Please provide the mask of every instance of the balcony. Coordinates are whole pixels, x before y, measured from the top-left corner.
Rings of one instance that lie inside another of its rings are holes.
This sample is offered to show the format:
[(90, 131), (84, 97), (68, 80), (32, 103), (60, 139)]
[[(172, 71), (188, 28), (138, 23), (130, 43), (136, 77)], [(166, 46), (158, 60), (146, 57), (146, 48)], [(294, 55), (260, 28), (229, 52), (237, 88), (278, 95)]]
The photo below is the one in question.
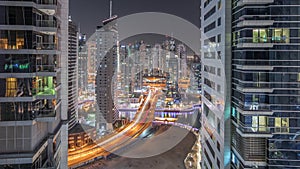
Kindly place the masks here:
[(237, 6), (249, 5), (253, 5), (262, 4), (260, 5), (272, 3), (275, 1), (273, 0), (240, 0), (237, 4)]
[(237, 48), (273, 48), (274, 44), (275, 43), (238, 43), (237, 46)]
[(43, 33), (53, 35), (57, 32), (57, 22), (54, 20), (37, 20), (36, 23), (37, 30)]
[(55, 99), (56, 97), (56, 91), (57, 91), (55, 87), (45, 86), (44, 86), (40, 88), (35, 88), (33, 91), (33, 93), (37, 100), (38, 99)]
[(33, 44), (33, 48), (37, 50), (57, 50), (58, 46), (56, 43), (44, 42), (40, 42), (42, 43), (35, 43)]
[(56, 13), (57, 9), (57, 2), (58, 4), (57, 0), (36, 0), (37, 8), (38, 9), (45, 13), (49, 15), (54, 15)]
[(57, 26), (57, 22), (53, 20), (37, 20), (36, 22), (36, 26), (39, 27), (52, 27), (56, 28)]
[(253, 26), (272, 26), (274, 22), (274, 20), (242, 20), (244, 21), (240, 21), (237, 25), (237, 27)]
[(51, 122), (57, 119), (56, 114), (57, 116), (57, 110), (60, 105), (61, 105), (61, 101), (60, 100), (57, 104), (57, 101), (56, 100), (52, 100), (51, 107), (47, 108), (45, 107), (40, 109), (36, 111), (35, 112), (36, 120), (40, 122)]
[(240, 124), (235, 124), (236, 126), (242, 133), (249, 134), (253, 133), (258, 134), (270, 134), (270, 127), (266, 126), (248, 126), (250, 125), (246, 126), (245, 124), (239, 123)]
[(260, 87), (262, 88), (254, 87), (245, 87), (237, 86), (236, 89), (244, 93), (246, 92), (247, 94), (247, 92), (256, 93), (271, 93), (275, 90), (271, 88), (266, 88)]
[(8, 78), (6, 79), (6, 83), (12, 84), (10, 86), (5, 88), (1, 93), (0, 98), (0, 102), (31, 102), (42, 99), (56, 99), (57, 95), (56, 95), (58, 90), (60, 90), (60, 84), (57, 84), (56, 78), (51, 76), (47, 76), (49, 77), (35, 77), (31, 79), (24, 79), (22, 80), (14, 78)]
[(59, 68), (55, 65), (36, 65), (36, 75), (39, 76), (55, 76), (53, 77), (57, 76), (57, 72), (60, 72), (60, 68)]
[(48, 65), (47, 63), (46, 65), (42, 64), (38, 65), (29, 63), (23, 64), (19, 63), (13, 64), (15, 63), (3, 63), (5, 64), (0, 64), (4, 69), (4, 71), (0, 73), (0, 78), (30, 78), (38, 76), (41, 77), (46, 77), (50, 76), (52, 77), (56, 77), (58, 72), (60, 72), (61, 69), (56, 66), (58, 65), (54, 64)]
[(236, 65), (236, 69), (243, 70), (268, 70), (270, 71), (274, 69), (274, 68), (273, 66), (263, 65), (265, 66), (253, 65)]
[(237, 111), (242, 114), (245, 115), (257, 115), (255, 114), (266, 115), (267, 116), (268, 115), (272, 115), (275, 113), (273, 111), (269, 110), (259, 111), (247, 110), (243, 110), (239, 108), (237, 108)]

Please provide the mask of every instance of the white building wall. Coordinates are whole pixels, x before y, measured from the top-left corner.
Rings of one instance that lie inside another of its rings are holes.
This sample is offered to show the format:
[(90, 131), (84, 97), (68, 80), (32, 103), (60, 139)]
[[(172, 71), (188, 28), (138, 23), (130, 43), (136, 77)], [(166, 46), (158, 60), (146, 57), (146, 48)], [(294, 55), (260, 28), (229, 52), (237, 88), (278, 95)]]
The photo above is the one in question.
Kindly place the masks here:
[[(202, 119), (202, 145), (203, 143), (202, 152), (202, 156), (204, 156), (202, 164), (202, 168), (230, 168), (230, 106), (231, 84), (231, 0), (216, 0), (210, 1), (206, 7), (203, 7), (207, 0), (201, 2), (201, 46), (202, 74), (202, 108), (203, 112)], [(205, 20), (204, 17), (214, 6), (216, 8), (216, 12)], [(215, 28), (205, 32), (205, 28), (215, 21)], [(204, 71), (205, 66), (209, 67), (214, 70), (210, 72)], [(211, 81), (211, 87), (204, 83), (206, 79)], [(221, 18), (221, 24), (218, 24), (218, 19)], [(211, 39), (208, 43), (208, 39), (212, 38), (215, 37), (215, 40)], [(208, 109), (204, 110), (206, 106)], [(209, 165), (210, 161), (212, 166)], [(222, 38), (218, 40), (220, 36)]]
[[(69, 6), (69, 0), (60, 0), (61, 6), (61, 17), (60, 15), (61, 21), (61, 26), (60, 24), (61, 34), (60, 48), (61, 56), (61, 84), (62, 82), (61, 91), (61, 99), (62, 103), (61, 110), (61, 120), (66, 121), (68, 120), (68, 80), (67, 82), (68, 76), (68, 64), (64, 64), (69, 62), (68, 61), (68, 28)], [(61, 157), (60, 168), (62, 169), (69, 168), (67, 167), (68, 147), (68, 125), (66, 122), (61, 128)]]

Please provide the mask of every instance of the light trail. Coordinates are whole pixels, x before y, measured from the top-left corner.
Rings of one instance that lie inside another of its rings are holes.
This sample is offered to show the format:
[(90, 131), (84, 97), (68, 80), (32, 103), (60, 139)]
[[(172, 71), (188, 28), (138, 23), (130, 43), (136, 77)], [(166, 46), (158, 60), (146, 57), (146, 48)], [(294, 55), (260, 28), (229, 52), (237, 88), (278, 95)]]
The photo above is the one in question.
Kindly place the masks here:
[(133, 122), (129, 124), (123, 129), (105, 137), (105, 140), (101, 139), (97, 140), (95, 144), (82, 148), (84, 149), (69, 152), (68, 163), (69, 167), (75, 167), (79, 165), (87, 162), (100, 156), (106, 156), (124, 147), (140, 135), (150, 126), (154, 117), (155, 110), (158, 97), (161, 93), (155, 88), (151, 88), (148, 93), (146, 100), (142, 99), (141, 107), (138, 110), (134, 118)]

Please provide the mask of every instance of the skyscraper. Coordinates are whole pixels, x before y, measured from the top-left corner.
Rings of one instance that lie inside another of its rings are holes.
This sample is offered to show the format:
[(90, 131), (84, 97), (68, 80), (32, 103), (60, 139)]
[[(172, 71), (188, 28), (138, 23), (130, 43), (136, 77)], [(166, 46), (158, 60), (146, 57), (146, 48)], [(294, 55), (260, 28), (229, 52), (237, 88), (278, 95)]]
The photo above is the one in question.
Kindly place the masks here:
[(230, 116), (231, 75), (231, 0), (217, 0), (213, 1), (209, 0), (205, 0), (201, 2), (201, 48), (202, 74), (202, 127), (201, 131), (202, 135), (202, 158), (203, 156), (202, 168), (230, 168), (231, 124)]
[(79, 48), (78, 46), (78, 87), (80, 92), (87, 92), (88, 82), (88, 50), (86, 42), (86, 35), (84, 34), (79, 33), (78, 44)]
[(270, 1), (251, 2), (249, 1), (237, 1), (233, 2), (232, 15), (232, 33), (233, 37), (232, 42), (233, 47), (232, 56), (232, 110), (231, 114), (232, 120), (232, 168), (259, 168), (263, 169), (268, 168), (276, 169), (289, 168), (300, 168), (300, 102), (300, 75), (300, 59), (299, 46), (300, 26), (299, 22), (300, 6), (300, 1), (286, 0), (274, 0)]
[(115, 74), (117, 69), (117, 60), (118, 36), (117, 25), (116, 21), (117, 17), (115, 16), (103, 21), (103, 26), (97, 28), (96, 33), (95, 31), (96, 37), (96, 49), (97, 47), (96, 56), (97, 75), (96, 78), (96, 95), (97, 103), (100, 111), (96, 114), (96, 128), (99, 129), (104, 128), (107, 130), (113, 130), (113, 123), (117, 120), (118, 116), (115, 110), (114, 99), (114, 91), (116, 78)]
[(208, 168), (235, 168), (258, 168), (262, 169), (299, 168), (300, 164), (299, 142), (300, 138), (299, 129), (300, 124), (299, 113), (299, 61), (300, 57), (298, 40), (299, 36), (299, 22), (300, 1), (275, 0), (271, 1), (221, 1), (213, 1), (207, 0), (202, 3), (202, 15), (201, 20), (203, 31), (202, 49), (203, 69), (203, 114), (202, 118), (203, 160), (202, 166)]
[(74, 22), (73, 23), (70, 16), (69, 21), (69, 38), (68, 36), (69, 43), (68, 48), (69, 46), (68, 57), (68, 110), (69, 130), (73, 128), (76, 124), (78, 121), (78, 32), (77, 27)]
[(0, 6), (0, 83), (1, 89), (0, 93), (0, 168), (46, 168), (50, 167), (57, 168), (67, 168), (67, 130), (68, 126), (67, 121), (68, 98), (67, 92), (67, 65), (61, 63), (66, 63), (68, 56), (68, 0), (59, 0), (57, 1), (1, 1)]

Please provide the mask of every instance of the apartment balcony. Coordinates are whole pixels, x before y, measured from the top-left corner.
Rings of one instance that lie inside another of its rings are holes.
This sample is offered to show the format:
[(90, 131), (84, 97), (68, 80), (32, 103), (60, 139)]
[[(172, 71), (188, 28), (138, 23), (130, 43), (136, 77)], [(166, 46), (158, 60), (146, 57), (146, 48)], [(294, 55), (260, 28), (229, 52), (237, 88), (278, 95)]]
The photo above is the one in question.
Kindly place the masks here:
[(58, 25), (56, 21), (52, 20), (37, 20), (35, 24), (29, 25), (0, 25), (0, 30), (8, 30), (25, 31), (34, 31), (49, 35), (54, 35), (56, 34), (58, 29)]
[(243, 88), (247, 88), (264, 89), (273, 89), (275, 90), (277, 88), (296, 89), (299, 89), (300, 87), (300, 86), (299, 82), (291, 83), (288, 84), (284, 83), (280, 83), (264, 82), (249, 82), (238, 80), (238, 82), (235, 82), (235, 84)]
[(251, 93), (271, 93), (275, 90), (271, 88), (266, 88), (250, 87), (245, 87), (237, 86), (236, 89), (244, 93), (248, 93), (246, 92)]
[(46, 86), (42, 88), (41, 88), (37, 90), (36, 88), (33, 92), (35, 94), (35, 98), (38, 99), (56, 99), (57, 95), (57, 90), (59, 86), (55, 87), (50, 87)]
[(37, 42), (33, 43), (33, 48), (37, 50), (56, 50), (58, 49), (58, 45), (57, 43), (45, 42), (35, 43)]
[(36, 8), (45, 13), (49, 15), (54, 15), (56, 13), (57, 9), (57, 2), (58, 4), (57, 0), (36, 0), (36, 4), (37, 4)]
[(48, 34), (54, 35), (57, 31), (57, 22), (54, 20), (37, 20), (36, 23), (37, 30), (43, 33)]
[(237, 111), (242, 114), (245, 115), (257, 115), (255, 114), (266, 115), (266, 116), (270, 115), (270, 116), (274, 114), (274, 112), (270, 110), (257, 111), (249, 110), (242, 110), (241, 108), (237, 107)]
[(0, 103), (11, 102), (32, 102), (36, 100), (36, 97), (34, 96), (26, 96), (22, 97), (0, 97)]
[(275, 43), (238, 43), (237, 46), (237, 48), (273, 48), (274, 44)]
[(11, 6), (27, 6), (36, 8), (49, 15), (53, 15), (55, 14), (57, 10), (57, 6), (60, 5), (57, 1), (57, 0), (31, 0), (24, 1), (24, 0), (19, 1), (15, 0), (0, 0), (0, 5)]
[(0, 73), (0, 78), (30, 78), (38, 76), (41, 77), (46, 77), (50, 76), (52, 77), (56, 77), (57, 75), (61, 70), (61, 69), (56, 66), (58, 65), (31, 65), (28, 63), (26, 64), (5, 64), (3, 73)]
[[(19, 86), (16, 90), (16, 88), (12, 89), (6, 89), (5, 95), (4, 96), (0, 96), (0, 103), (13, 102), (33, 102), (37, 100), (54, 99), (58, 98), (57, 97), (57, 91), (60, 90), (61, 86), (61, 84), (58, 85), (52, 84), (54, 82), (50, 82), (50, 84), (46, 84), (41, 86), (37, 88), (27, 88), (26, 83), (24, 88)], [(44, 78), (48, 78), (50, 77), (46, 77)], [(34, 83), (38, 83), (40, 82), (36, 82)]]
[(1, 108), (0, 112), (2, 119), (2, 121), (31, 121), (37, 119), (40, 121), (45, 120), (43, 121), (48, 120), (53, 121), (51, 120), (56, 120), (56, 114), (61, 112), (60, 111), (61, 101), (56, 99), (47, 99), (43, 100), (38, 100), (30, 102), (6, 102), (0, 103), (2, 110)]
[(36, 75), (39, 76), (51, 76), (56, 77), (58, 72), (59, 72), (62, 70), (55, 65), (37, 65), (36, 68)]
[(260, 5), (272, 3), (275, 1), (273, 0), (240, 0), (237, 4), (237, 6), (249, 5), (253, 5), (262, 4)]
[(47, 107), (38, 110), (36, 111), (35, 112), (36, 120), (39, 122), (51, 122), (57, 120), (57, 115), (56, 117), (58, 108), (61, 104), (61, 101), (60, 101), (57, 103), (56, 104), (56, 100), (53, 106), (55, 107), (49, 108), (45, 108)]
[(268, 104), (259, 103), (255, 102), (245, 102), (245, 103), (241, 101), (239, 101), (239, 104), (238, 102), (240, 109), (240, 110), (251, 111), (254, 113), (257, 112), (265, 111), (270, 112), (270, 110), (272, 110), (270, 105)]
[(240, 21), (237, 25), (237, 27), (241, 27), (252, 26), (272, 26), (274, 22), (274, 20), (242, 20), (244, 21)]
[(237, 128), (238, 129), (244, 134), (260, 134), (264, 135), (266, 134), (270, 134), (271, 128), (272, 127), (264, 126), (260, 126), (256, 125), (250, 126), (248, 124), (248, 126), (242, 123), (238, 123), (234, 122), (233, 123)]
[(0, 54), (10, 54), (14, 55), (23, 54), (44, 55), (58, 55), (61, 53), (57, 50), (58, 48), (58, 44), (53, 42), (34, 42), (31, 44), (27, 44), (28, 46), (23, 45), (25, 44), (21, 44), (11, 45), (5, 44), (2, 46), (0, 46)]
[(236, 65), (236, 69), (243, 70), (265, 70), (270, 71), (274, 69), (274, 68), (273, 66), (263, 65), (262, 66), (258, 65)]

